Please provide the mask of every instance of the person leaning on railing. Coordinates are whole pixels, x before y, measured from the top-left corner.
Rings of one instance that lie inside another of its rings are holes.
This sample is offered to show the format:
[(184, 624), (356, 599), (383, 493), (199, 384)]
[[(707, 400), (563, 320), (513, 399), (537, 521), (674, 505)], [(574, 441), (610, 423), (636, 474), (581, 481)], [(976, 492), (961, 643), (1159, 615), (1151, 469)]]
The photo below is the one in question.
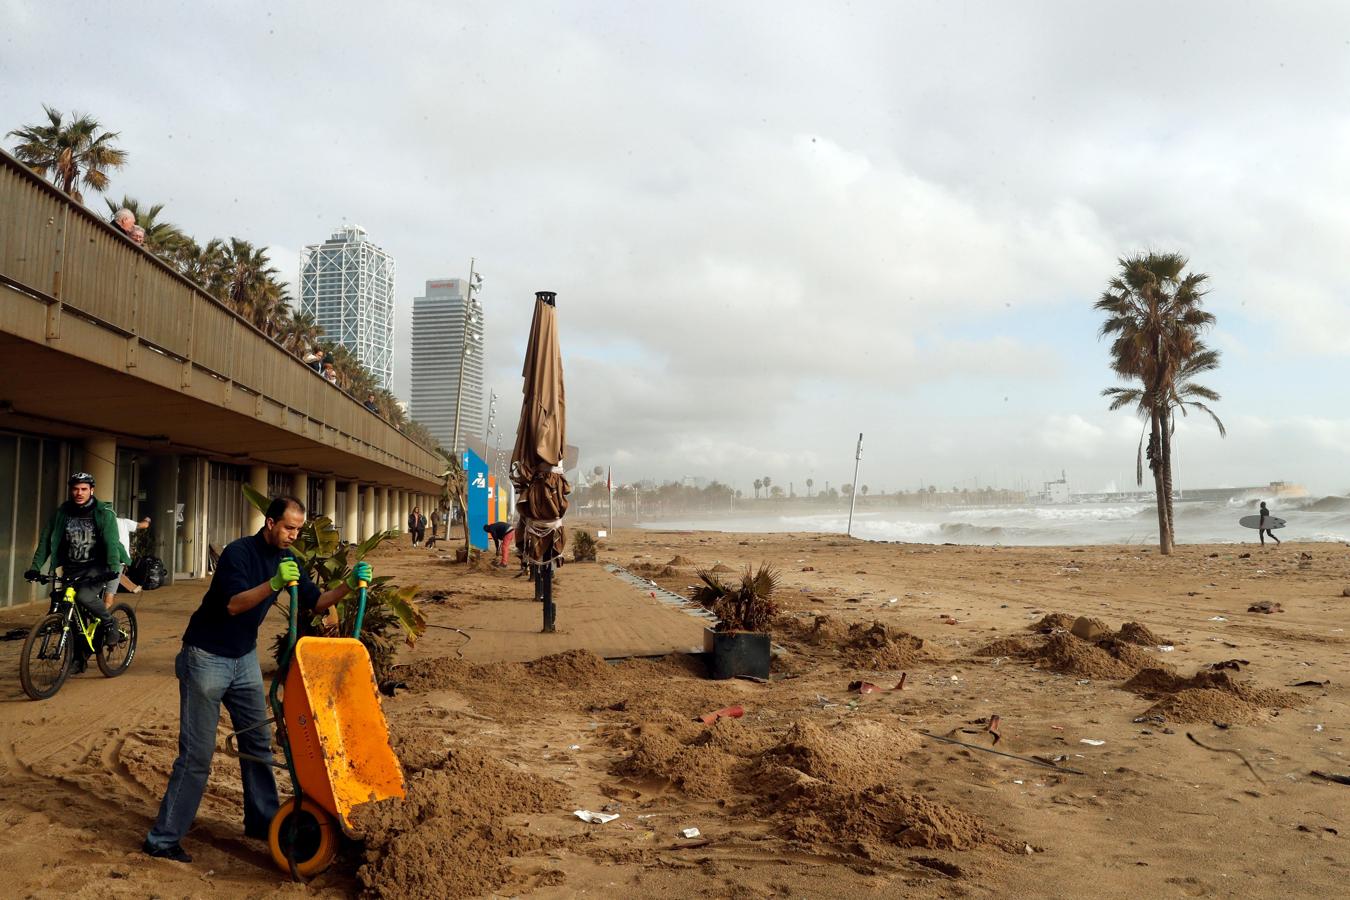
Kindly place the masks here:
[(126, 237), (131, 238), (131, 231), (136, 225), (136, 221), (134, 213), (126, 207), (117, 210), (114, 214), (110, 222), (116, 229)]

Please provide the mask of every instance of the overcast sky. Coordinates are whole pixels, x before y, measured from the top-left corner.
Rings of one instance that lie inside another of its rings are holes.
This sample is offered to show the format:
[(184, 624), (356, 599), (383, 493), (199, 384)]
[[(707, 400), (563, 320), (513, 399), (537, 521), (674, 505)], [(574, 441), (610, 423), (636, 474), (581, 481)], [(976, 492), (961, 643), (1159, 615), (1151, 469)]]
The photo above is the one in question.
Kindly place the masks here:
[(1350, 6), (1323, 3), (1137, 2), (1128, 6), (1063, 2), (645, 3), (79, 3), (0, 0), (0, 131), (40, 119), (42, 103), (95, 114), (131, 154), (111, 191), (166, 205), (166, 217), (200, 239), (233, 234), (272, 248), (273, 262), (294, 280), (300, 251), (345, 221), (361, 224), (398, 261), (397, 393), (407, 396), (410, 304), (428, 279), (466, 275), (471, 255), (484, 275), (490, 375), (509, 434), (518, 413), (521, 363), (535, 289), (557, 290), (570, 430), (585, 466), (614, 464), (616, 479), (713, 476), (742, 485), (765, 473), (780, 485), (848, 481), (857, 432), (867, 433), (861, 481), (877, 489), (1044, 481), (1065, 469), (1075, 490), (1130, 483), (1140, 424), (1128, 413), (1107, 414), (1099, 390), (1112, 383), (1092, 306), (1123, 253), (1179, 250), (1212, 279), (1209, 303), (1225, 365), (1206, 382), (1221, 392), (1228, 439), (1195, 417), (1181, 422), (1177, 454), (1183, 487), (1300, 481), (1317, 491), (1349, 491), (1350, 412), (1344, 399), (1350, 368)]

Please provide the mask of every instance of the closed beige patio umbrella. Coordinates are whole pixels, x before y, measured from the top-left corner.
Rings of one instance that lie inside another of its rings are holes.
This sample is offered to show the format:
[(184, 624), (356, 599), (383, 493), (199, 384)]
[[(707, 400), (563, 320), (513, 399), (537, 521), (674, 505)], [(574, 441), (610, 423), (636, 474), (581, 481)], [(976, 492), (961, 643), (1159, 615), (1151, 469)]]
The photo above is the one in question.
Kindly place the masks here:
[(562, 464), (566, 446), (566, 407), (562, 365), (556, 321), (556, 293), (543, 291), (536, 293), (536, 303), (524, 360), (522, 408), (511, 463), (511, 479), (517, 491), (518, 537), (525, 558), (535, 572), (538, 597), (544, 601), (543, 631), (555, 631), (556, 608), (552, 596), (552, 571), (561, 561), (566, 542), (562, 519), (567, 511), (570, 487), (564, 475)]

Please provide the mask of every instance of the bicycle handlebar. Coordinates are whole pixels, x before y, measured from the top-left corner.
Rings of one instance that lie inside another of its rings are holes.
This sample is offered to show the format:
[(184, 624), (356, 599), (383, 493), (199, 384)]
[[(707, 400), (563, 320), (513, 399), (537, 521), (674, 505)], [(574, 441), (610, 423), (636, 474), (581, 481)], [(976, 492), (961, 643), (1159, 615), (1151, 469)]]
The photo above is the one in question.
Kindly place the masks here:
[(64, 586), (69, 587), (93, 583), (104, 583), (116, 577), (117, 573), (112, 572), (87, 574), (77, 577), (69, 578), (64, 575), (48, 574), (41, 574), (28, 580), (45, 585), (59, 583)]

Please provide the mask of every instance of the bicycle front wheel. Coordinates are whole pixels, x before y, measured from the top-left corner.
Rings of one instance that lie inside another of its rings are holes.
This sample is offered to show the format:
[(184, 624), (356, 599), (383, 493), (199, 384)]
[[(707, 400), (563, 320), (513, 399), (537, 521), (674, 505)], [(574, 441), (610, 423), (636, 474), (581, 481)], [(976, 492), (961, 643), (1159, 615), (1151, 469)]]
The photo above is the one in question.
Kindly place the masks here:
[(115, 647), (109, 648), (106, 634), (103, 635), (103, 643), (99, 648), (97, 655), (97, 664), (102, 673), (108, 678), (117, 677), (128, 669), (136, 652), (137, 628), (135, 613), (129, 605), (122, 603), (116, 605), (111, 611), (120, 640)]
[(20, 667), (20, 680), (25, 694), (33, 700), (43, 700), (49, 698), (58, 692), (69, 674), (73, 648), (70, 640), (62, 641), (65, 621), (61, 615), (49, 614), (32, 627), (23, 646)]

